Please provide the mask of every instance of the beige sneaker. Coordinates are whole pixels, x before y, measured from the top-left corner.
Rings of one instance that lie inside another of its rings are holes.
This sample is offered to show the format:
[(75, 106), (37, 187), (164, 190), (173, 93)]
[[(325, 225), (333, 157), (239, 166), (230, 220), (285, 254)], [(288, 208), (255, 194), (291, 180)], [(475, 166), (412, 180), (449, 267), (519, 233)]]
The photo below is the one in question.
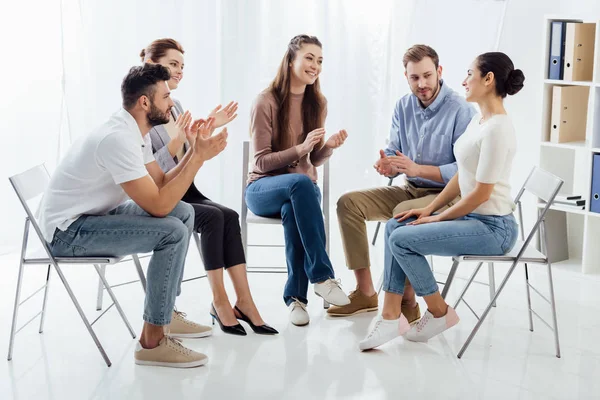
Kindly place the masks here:
[(135, 363), (139, 365), (157, 366), (177, 368), (189, 368), (201, 366), (208, 362), (208, 357), (201, 353), (196, 352), (183, 346), (178, 340), (168, 336), (164, 336), (161, 340), (156, 348), (150, 349), (144, 349), (138, 341), (134, 355)]
[(363, 294), (360, 290), (357, 289), (352, 291), (348, 297), (350, 300), (350, 304), (342, 306), (332, 306), (327, 310), (327, 314), (331, 316), (342, 317), (350, 316), (366, 312), (377, 311), (378, 307), (378, 296), (376, 292), (371, 298)]
[(417, 303), (416, 307), (409, 307), (403, 304), (401, 308), (401, 313), (405, 316), (408, 321), (409, 324), (412, 325), (416, 323), (420, 320), (421, 316), (419, 305)]
[(198, 324), (185, 318), (186, 314), (182, 312), (175, 310), (172, 316), (171, 323), (165, 327), (165, 333), (177, 338), (200, 338), (212, 335), (212, 329), (211, 327)]

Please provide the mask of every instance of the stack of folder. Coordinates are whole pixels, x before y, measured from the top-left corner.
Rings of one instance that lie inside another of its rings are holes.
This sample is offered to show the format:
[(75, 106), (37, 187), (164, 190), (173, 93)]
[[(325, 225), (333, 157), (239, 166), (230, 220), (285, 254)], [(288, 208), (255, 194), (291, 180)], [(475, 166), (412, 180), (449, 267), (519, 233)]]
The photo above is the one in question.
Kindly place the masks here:
[(596, 28), (596, 23), (581, 23), (561, 21), (551, 21), (549, 61), (548, 74), (548, 79), (574, 81), (592, 81), (593, 77), (595, 36)]

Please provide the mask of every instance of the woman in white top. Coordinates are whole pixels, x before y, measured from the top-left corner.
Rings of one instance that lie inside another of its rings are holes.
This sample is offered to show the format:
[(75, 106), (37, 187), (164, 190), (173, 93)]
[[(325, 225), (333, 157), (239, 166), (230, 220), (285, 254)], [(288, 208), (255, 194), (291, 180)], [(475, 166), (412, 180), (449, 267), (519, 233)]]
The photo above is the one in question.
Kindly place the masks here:
[[(516, 69), (508, 56), (498, 51), (479, 55), (471, 66), (463, 83), (467, 101), (478, 103), (481, 113), (474, 117), (464, 133), (455, 144), (454, 152), (457, 161), (458, 171), (439, 195), (428, 207), (408, 211), (397, 215), (386, 224), (384, 285), (385, 297), (382, 314), (376, 318), (366, 338), (360, 342), (360, 350), (368, 350), (381, 345), (402, 334), (411, 341), (425, 341), (458, 323), (459, 319), (456, 313), (442, 298), (432, 272), (426, 260), (425, 255), (455, 256), (463, 254), (480, 255), (501, 255), (511, 250), (517, 240), (518, 228), (513, 214), (513, 202), (509, 185), (512, 163), (516, 149), (515, 131), (503, 105), (503, 99), (508, 95), (515, 95), (523, 86), (524, 76), (521, 70)], [(411, 327), (400, 311), (406, 277), (411, 282), (417, 295), (422, 296), (427, 303), (428, 309), (419, 323)], [(459, 195), (463, 198), (457, 203), (439, 214), (433, 214)]]

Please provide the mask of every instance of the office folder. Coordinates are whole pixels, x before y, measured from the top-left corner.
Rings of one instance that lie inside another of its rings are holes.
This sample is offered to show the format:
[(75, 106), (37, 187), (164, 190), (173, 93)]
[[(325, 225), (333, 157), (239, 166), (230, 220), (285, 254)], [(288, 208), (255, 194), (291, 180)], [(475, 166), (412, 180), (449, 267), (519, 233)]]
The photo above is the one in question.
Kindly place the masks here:
[(552, 105), (550, 131), (550, 141), (556, 143), (582, 141), (586, 140), (587, 113), (589, 92), (590, 88), (586, 86), (554, 86), (552, 94)]
[(595, 23), (566, 23), (566, 31), (563, 74), (564, 80), (577, 81), (592, 81), (593, 77), (594, 52), (596, 25)]
[(563, 79), (564, 55), (565, 51), (566, 27), (566, 22), (560, 21), (552, 21), (551, 25), (550, 48), (549, 58), (548, 77), (550, 79), (560, 80)]
[(590, 212), (600, 213), (600, 154), (594, 154), (593, 157), (592, 182), (592, 186), (590, 204)]

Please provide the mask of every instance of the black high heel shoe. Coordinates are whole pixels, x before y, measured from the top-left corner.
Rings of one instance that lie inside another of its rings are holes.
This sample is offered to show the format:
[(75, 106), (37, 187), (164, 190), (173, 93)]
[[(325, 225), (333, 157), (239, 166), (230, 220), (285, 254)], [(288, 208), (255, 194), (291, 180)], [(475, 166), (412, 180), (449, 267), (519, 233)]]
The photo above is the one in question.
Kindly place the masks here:
[(239, 323), (235, 325), (231, 326), (227, 326), (223, 324), (219, 317), (213, 304), (211, 302), (211, 309), (210, 314), (212, 318), (212, 324), (215, 325), (215, 319), (218, 323), (221, 329), (225, 333), (235, 335), (243, 336), (247, 335), (247, 334), (243, 326)]
[(279, 332), (277, 330), (270, 326), (266, 324), (258, 326), (254, 325), (248, 317), (236, 306), (234, 306), (235, 310), (239, 313), (240, 317), (238, 319), (242, 320), (249, 324), (252, 329), (256, 334), (271, 335), (278, 334)]

